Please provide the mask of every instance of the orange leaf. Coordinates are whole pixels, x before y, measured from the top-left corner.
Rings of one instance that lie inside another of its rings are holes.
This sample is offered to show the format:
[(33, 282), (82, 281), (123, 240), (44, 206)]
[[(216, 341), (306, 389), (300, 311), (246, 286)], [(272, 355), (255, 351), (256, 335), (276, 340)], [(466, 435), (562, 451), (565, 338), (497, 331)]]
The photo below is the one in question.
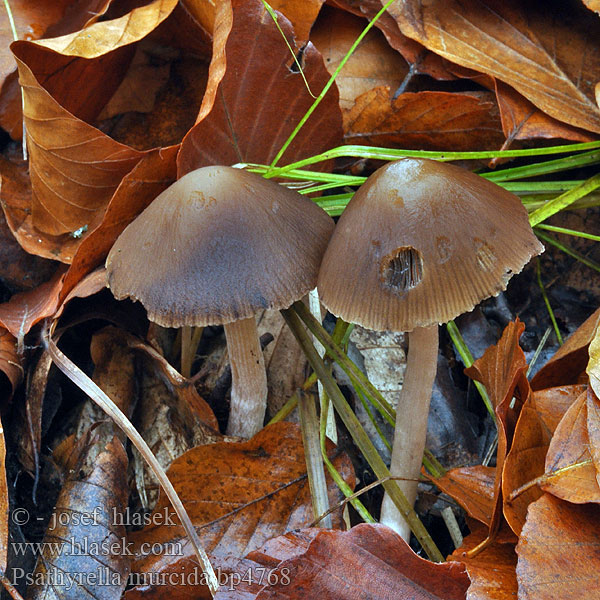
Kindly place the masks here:
[(66, 275), (60, 297), (62, 302), (79, 281), (96, 267), (102, 263), (117, 237), (129, 223), (165, 189), (175, 180), (176, 170), (175, 160), (178, 146), (153, 150), (146, 154), (139, 162), (120, 182), (107, 207), (101, 223), (83, 239), (76, 250), (70, 267)]
[(510, 493), (544, 474), (546, 457), (552, 435), (563, 415), (580, 394), (585, 391), (586, 386), (576, 385), (549, 389), (533, 393), (524, 404), (517, 423), (512, 446), (504, 463), (502, 486), (504, 500), (504, 515), (514, 532), (519, 534), (525, 521), (528, 507), (531, 503), (539, 498), (542, 492), (535, 486), (525, 490), (513, 500), (509, 500)]
[[(213, 54), (205, 96), (195, 125), (183, 140), (178, 160), (178, 177), (203, 165), (215, 164), (229, 165), (240, 162), (269, 163), (313, 102), (301, 76), (296, 70), (290, 52), (275, 25), (259, 0), (244, 1), (234, 0), (231, 5), (227, 2), (219, 3), (213, 47)], [(282, 164), (317, 154), (341, 143), (341, 119), (337, 92), (332, 88), (301, 130), (282, 158)], [(319, 93), (329, 78), (319, 53), (309, 41), (302, 54), (303, 70), (313, 93)], [(277, 22), (294, 48), (291, 25), (281, 15)]]
[(540, 390), (546, 388), (578, 383), (581, 375), (585, 371), (589, 361), (588, 348), (595, 334), (600, 318), (600, 309), (597, 309), (565, 342), (556, 353), (532, 379), (531, 386), (533, 390)]
[[(397, 89), (408, 72), (408, 64), (386, 41), (381, 32), (374, 28), (369, 31), (336, 78), (336, 84), (339, 91), (341, 108), (345, 111), (351, 109), (358, 96), (378, 86), (388, 86), (393, 90)], [(333, 74), (351, 46), (366, 26), (366, 21), (348, 13), (325, 6), (322, 11), (317, 22), (311, 32), (311, 40), (322, 55), (329, 73)]]
[(538, 109), (522, 95), (509, 86), (495, 79), (494, 81), (503, 129), (508, 143), (517, 140), (524, 140), (534, 138), (557, 138), (580, 142), (594, 141), (598, 137), (580, 129), (566, 124), (549, 116)]
[(589, 445), (587, 417), (587, 396), (591, 391), (581, 394), (567, 411), (558, 426), (550, 443), (547, 455), (545, 468), (547, 479), (542, 485), (542, 489), (558, 497), (573, 503), (600, 502), (600, 489), (596, 476), (596, 472), (589, 449)]
[(498, 344), (487, 349), (482, 357), (464, 372), (471, 377), (483, 383), (494, 406), (497, 419), (498, 435), (497, 464), (494, 490), (495, 506), (490, 524), (490, 535), (493, 536), (500, 526), (502, 514), (502, 474), (505, 458), (511, 446), (516, 423), (522, 406), (531, 392), (525, 373), (527, 366), (525, 356), (519, 345), (519, 339), (525, 328), (524, 324), (517, 318), (514, 322), (510, 322), (506, 327)]
[(517, 572), (520, 600), (578, 600), (596, 598), (598, 588), (598, 573), (600, 569), (600, 556), (597, 549), (600, 536), (600, 508), (594, 504), (574, 505), (556, 498), (549, 494), (545, 494), (531, 506), (517, 548), (518, 559)]
[(464, 538), (463, 544), (448, 557), (449, 562), (454, 560), (465, 565), (468, 574), (472, 582), (468, 592), (468, 600), (517, 600), (517, 582), (515, 570), (517, 559), (514, 543), (508, 543), (497, 540), (475, 556), (470, 558), (466, 554), (484, 541), (487, 535), (487, 529), (475, 523), (471, 528), (471, 534)]
[[(265, 564), (270, 566), (275, 558), (280, 564), (270, 571), (267, 580), (274, 583), (265, 585), (255, 598), (263, 600), (283, 597), (293, 599), (318, 598), (322, 600), (364, 600), (367, 588), (369, 598), (374, 600), (396, 598), (410, 598), (414, 600), (463, 600), (470, 583), (463, 567), (455, 563), (432, 563), (417, 556), (403, 540), (392, 530), (380, 524), (360, 524), (348, 531), (320, 530), (305, 540), (304, 534), (306, 530), (290, 534), (285, 538), (300, 537), (301, 542), (308, 542), (307, 548), (289, 542), (276, 548), (284, 551), (274, 557), (271, 551)], [(258, 551), (251, 554), (247, 557), (264, 561), (266, 553)], [(230, 598), (224, 586), (217, 595), (216, 599)], [(268, 543), (272, 546), (278, 540), (272, 540)]]
[(427, 91), (415, 93), (403, 93), (393, 100), (390, 87), (380, 87), (369, 91), (357, 98), (354, 106), (344, 114), (345, 140), (350, 143), (408, 148), (469, 150), (473, 148), (498, 148), (505, 141), (498, 114), (498, 108), (492, 94), (487, 92), (453, 93)]
[(471, 517), (489, 526), (492, 520), (495, 504), (494, 492), (495, 468), (478, 465), (474, 466), (450, 469), (446, 474), (439, 478), (431, 478), (433, 483), (459, 503)]
[[(389, 9), (404, 34), (444, 57), (464, 67), (471, 68), (497, 78), (513, 87), (544, 112), (561, 121), (589, 131), (600, 132), (600, 110), (595, 102), (593, 88), (596, 82), (600, 55), (598, 47), (591, 41), (600, 38), (600, 23), (589, 18), (585, 10), (574, 5), (568, 12), (561, 11), (561, 5), (547, 6), (527, 5), (527, 9), (516, 0), (466, 0), (436, 0), (424, 4), (417, 0), (406, 0), (401, 3), (394, 3)], [(561, 19), (554, 17), (560, 13)]]
[[(198, 532), (203, 545), (215, 567), (224, 566), (227, 556), (239, 558), (261, 545), (268, 539), (295, 528), (306, 526), (314, 519), (306, 473), (306, 465), (299, 427), (293, 423), (283, 422), (266, 427), (249, 441), (240, 443), (222, 442), (196, 447), (174, 460), (167, 474), (181, 498)], [(194, 559), (189, 543), (181, 538), (183, 531), (179, 526), (171, 526), (161, 518), (166, 512), (171, 513), (170, 506), (162, 493), (153, 514), (158, 515), (157, 525), (148, 527), (131, 535), (138, 551), (145, 542), (165, 544), (177, 543), (178, 551), (169, 555), (139, 553), (133, 569), (139, 573), (165, 573), (186, 570), (193, 573)], [(345, 455), (339, 453), (332, 461), (350, 486), (354, 487), (354, 475), (350, 461)], [(334, 506), (342, 497), (335, 483), (328, 479), (330, 505)], [(343, 526), (340, 510), (333, 514), (334, 527)]]
[(22, 343), (22, 338), (35, 323), (54, 314), (58, 306), (58, 299), (64, 276), (64, 269), (62, 265), (56, 272), (52, 279), (34, 289), (14, 295), (8, 302), (0, 305), (0, 325), (4, 327)]
[(4, 328), (0, 328), (0, 371), (6, 376), (10, 388), (7, 392), (3, 383), (0, 387), (4, 401), (10, 400), (16, 388), (22, 380), (24, 373), (22, 357), (17, 352), (17, 339)]

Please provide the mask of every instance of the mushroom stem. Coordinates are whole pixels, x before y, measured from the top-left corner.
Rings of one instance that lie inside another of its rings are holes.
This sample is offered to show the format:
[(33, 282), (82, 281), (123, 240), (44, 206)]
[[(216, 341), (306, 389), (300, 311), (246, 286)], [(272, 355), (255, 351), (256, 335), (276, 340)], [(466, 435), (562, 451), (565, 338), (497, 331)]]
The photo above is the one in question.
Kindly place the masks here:
[[(429, 408), (433, 384), (437, 368), (438, 340), (438, 326), (434, 326), (415, 328), (409, 335), (409, 350), (404, 380), (396, 411), (396, 422), (390, 469), (391, 476), (408, 478), (397, 482), (399, 486), (412, 506), (415, 501), (426, 438)], [(389, 497), (386, 492), (382, 505), (380, 522), (392, 528), (408, 542), (410, 536), (410, 528)]]
[(227, 434), (250, 438), (262, 429), (266, 410), (267, 388), (266, 374), (263, 356), (259, 341), (255, 318), (252, 317), (224, 325), (232, 376), (231, 400)]

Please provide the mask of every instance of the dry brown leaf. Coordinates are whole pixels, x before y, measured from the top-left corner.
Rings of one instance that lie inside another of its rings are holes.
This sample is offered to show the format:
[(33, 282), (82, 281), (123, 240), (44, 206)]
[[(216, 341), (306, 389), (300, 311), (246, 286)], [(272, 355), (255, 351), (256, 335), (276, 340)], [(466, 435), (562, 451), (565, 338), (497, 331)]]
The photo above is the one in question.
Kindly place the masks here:
[(25, 42), (18, 42), (12, 47), (19, 65), (20, 80), (24, 93), (24, 111), (30, 157), (29, 164), (32, 190), (31, 209), (31, 225), (42, 233), (53, 236), (71, 233), (88, 226), (104, 211), (108, 202), (124, 175), (131, 171), (143, 154), (118, 143), (70, 113), (41, 86), (25, 61), (32, 48), (27, 47)]
[(541, 486), (543, 490), (569, 502), (574, 503), (600, 502), (600, 487), (596, 477), (596, 469), (593, 463), (589, 448), (587, 417), (587, 398), (588, 392), (583, 392), (566, 412), (563, 418), (557, 427), (548, 450), (545, 467), (546, 480)]
[(498, 442), (494, 491), (495, 506), (490, 524), (490, 536), (493, 537), (500, 527), (502, 515), (502, 475), (505, 458), (512, 444), (514, 432), (521, 408), (531, 393), (530, 387), (525, 374), (527, 367), (525, 356), (519, 345), (519, 339), (525, 328), (524, 324), (517, 318), (514, 322), (510, 322), (506, 327), (498, 344), (487, 349), (483, 356), (476, 361), (465, 373), (485, 386), (495, 410), (498, 432)]
[(49, 261), (25, 252), (15, 239), (6, 222), (3, 212), (0, 212), (0, 281), (13, 293), (33, 288), (48, 280), (57, 268), (55, 261)]
[(52, 279), (34, 289), (14, 295), (9, 301), (0, 305), (0, 325), (6, 328), (22, 345), (23, 337), (35, 323), (54, 314), (58, 306), (58, 300), (64, 276), (64, 269), (61, 265)]
[(512, 492), (544, 474), (546, 456), (552, 436), (558, 424), (570, 406), (587, 387), (582, 385), (575, 385), (549, 389), (532, 393), (522, 408), (515, 430), (513, 443), (504, 463), (502, 486), (504, 501), (504, 515), (513, 531), (519, 534), (526, 518), (528, 506), (543, 494), (536, 485), (524, 491), (511, 501), (509, 497)]
[(577, 600), (596, 598), (598, 589), (598, 573), (600, 569), (600, 557), (598, 553), (598, 540), (600, 536), (600, 507), (593, 504), (575, 505), (556, 498), (549, 494), (545, 494), (531, 506), (517, 548), (518, 559), (517, 572), (520, 600)]
[(357, 98), (354, 106), (344, 114), (345, 141), (352, 143), (391, 147), (413, 148), (435, 150), (440, 149), (469, 150), (475, 147), (483, 149), (497, 149), (503, 144), (504, 138), (496, 104), (493, 95), (487, 92), (453, 93), (427, 91), (415, 93), (403, 93), (393, 101), (390, 87), (378, 87)]
[(533, 4), (524, 5), (516, 0), (436, 0), (424, 4), (417, 0), (405, 0), (391, 5), (389, 12), (395, 17), (402, 32), (409, 37), (418, 41), (431, 50), (458, 64), (498, 78), (513, 87), (544, 112), (561, 121), (592, 132), (600, 133), (600, 110), (594, 100), (593, 87), (599, 78), (600, 52), (595, 42), (600, 36), (600, 23), (590, 20), (584, 9), (578, 10), (574, 7), (565, 12), (558, 2), (538, 6)]
[(50, 39), (40, 40), (35, 43), (50, 49), (62, 55), (91, 59), (96, 58), (123, 46), (137, 42), (155, 29), (170, 15), (176, 4), (176, 0), (155, 0), (148, 4), (136, 8), (119, 18), (92, 24), (82, 30), (66, 35)]
[[(427, 74), (437, 79), (448, 80), (456, 79), (452, 69), (453, 65), (440, 56), (431, 52), (421, 44), (403, 35), (393, 17), (387, 11), (376, 21), (376, 27), (383, 32), (390, 46), (402, 54), (406, 61), (410, 63), (414, 74)], [(382, 3), (378, 0), (331, 0), (334, 5), (361, 17), (366, 17), (368, 21), (372, 20), (382, 7)]]
[(270, 3), (272, 7), (283, 14), (291, 23), (295, 32), (297, 43), (300, 44), (308, 40), (311, 29), (318, 15), (325, 0), (272, 0)]
[[(227, 556), (239, 558), (263, 544), (267, 539), (298, 527), (306, 526), (314, 519), (306, 475), (306, 466), (299, 427), (295, 424), (282, 422), (266, 427), (249, 441), (240, 443), (221, 442), (194, 448), (173, 461), (168, 472), (169, 477), (180, 496), (199, 534), (203, 546), (215, 567), (222, 566)], [(178, 542), (178, 555), (138, 554), (133, 571), (143, 574), (194, 571), (191, 547), (182, 537), (182, 528), (168, 524), (150, 526), (132, 535), (137, 549), (145, 542), (162, 543)], [(342, 454), (332, 459), (338, 470), (350, 486), (354, 487), (354, 476), (350, 460)], [(340, 501), (340, 490), (328, 479), (331, 506)], [(162, 493), (154, 513), (160, 515), (170, 510)], [(343, 526), (340, 510), (332, 515), (335, 527)], [(199, 596), (202, 592), (202, 586), (197, 586), (196, 591)]]
[[(41, 0), (34, 2), (26, 0), (11, 0), (10, 5), (14, 20), (18, 39), (27, 40), (58, 36), (78, 30), (94, 22), (104, 14), (112, 0), (88, 0), (73, 2), (62, 0)], [(9, 132), (13, 139), (22, 139), (22, 129), (21, 95), (16, 78), (16, 65), (12, 56), (5, 52), (0, 58), (0, 84), (2, 88), (0, 95), (0, 126)], [(0, 20), (0, 38), (3, 48), (7, 48), (14, 39), (8, 19), (4, 18)]]
[(563, 385), (579, 383), (579, 378), (585, 371), (589, 361), (588, 348), (595, 334), (600, 318), (600, 309), (597, 309), (565, 342), (554, 355), (531, 380), (531, 386), (533, 390), (538, 390)]
[[(263, 584), (268, 582), (256, 596), (257, 600), (281, 598), (297, 599), (314, 598), (325, 600), (364, 600), (368, 588), (368, 598), (375, 600), (397, 598), (410, 598), (414, 600), (464, 600), (470, 582), (463, 566), (456, 563), (436, 564), (418, 557), (402, 539), (391, 529), (379, 524), (360, 524), (348, 531), (318, 530), (316, 534), (311, 531), (308, 546), (303, 552), (300, 545), (288, 544), (284, 551), (274, 556), (272, 552), (268, 555), (268, 562), (259, 563), (269, 572)], [(215, 599), (229, 600), (233, 597), (224, 586)], [(265, 560), (265, 551), (252, 553), (248, 558)], [(280, 562), (277, 568), (269, 569), (274, 559)], [(285, 537), (299, 536), (302, 540), (304, 530)]]
[(22, 358), (17, 351), (17, 339), (6, 329), (0, 326), (0, 371), (6, 376), (9, 386), (0, 385), (0, 389), (2, 394), (2, 403), (9, 401), (17, 387), (23, 378), (23, 362)]
[[(151, 32), (170, 12), (176, 4), (175, 0), (156, 0), (151, 4), (134, 10), (121, 18), (92, 25), (83, 32), (40, 42), (16, 42), (12, 47), (19, 66), (20, 81), (24, 92), (24, 111), (27, 128), (32, 192), (31, 205), (31, 226), (49, 237), (76, 232), (96, 224), (101, 217), (108, 202), (125, 174), (132, 170), (143, 154), (113, 140), (85, 121), (93, 120), (116, 88), (133, 52), (131, 44)], [(86, 93), (72, 94), (73, 84)], [(60, 255), (60, 259), (68, 263), (71, 257)]]
[[(6, 573), (10, 534), (9, 533), (9, 506), (8, 489), (6, 473), (6, 452), (4, 430), (0, 422), (0, 571), (2, 574)], [(0, 348), (1, 346), (1, 336), (0, 338)]]
[[(226, 1), (219, 4), (208, 85), (196, 124), (184, 138), (178, 158), (178, 177), (203, 165), (215, 164), (229, 165), (240, 162), (270, 163), (276, 154), (313, 102), (301, 76), (295, 69), (293, 59), (280, 33), (259, 0), (234, 0), (230, 6)], [(341, 143), (341, 117), (336, 89), (332, 88), (301, 130), (282, 158), (281, 164), (316, 154)], [(310, 88), (318, 94), (329, 78), (320, 54), (309, 42), (302, 52), (303, 70)], [(277, 21), (293, 47), (292, 28), (282, 15)]]
[[(394, 92), (399, 86), (408, 72), (408, 65), (401, 55), (391, 48), (380, 31), (374, 28), (369, 31), (336, 78), (340, 99), (340, 107), (345, 111), (352, 108), (357, 97), (375, 87), (388, 86)], [(366, 21), (353, 15), (325, 6), (322, 11), (311, 33), (310, 39), (322, 55), (329, 74), (333, 74), (348, 51), (366, 25)]]
[(593, 390), (589, 390), (587, 396), (587, 428), (589, 443), (589, 451), (592, 457), (596, 473), (596, 482), (600, 487), (600, 401)]
[(448, 557), (449, 561), (454, 560), (464, 565), (471, 580), (471, 585), (468, 591), (468, 600), (516, 600), (518, 591), (515, 569), (517, 564), (517, 558), (514, 543), (503, 543), (498, 539), (492, 544), (473, 557), (469, 557), (466, 553), (473, 549), (485, 540), (488, 531), (484, 526), (474, 523), (471, 527), (471, 534), (464, 538), (463, 544)]
[(178, 147), (173, 146), (149, 151), (139, 162), (119, 183), (107, 207), (100, 224), (81, 241), (72, 259), (71, 265), (65, 277), (64, 285), (61, 291), (61, 300), (64, 300), (66, 296), (82, 278), (103, 262), (114, 241), (127, 225), (159, 194), (175, 180), (176, 170), (175, 160)]
[[(29, 588), (27, 597), (33, 600), (56, 598), (94, 597), (104, 599), (119, 598), (126, 585), (130, 562), (129, 549), (124, 527), (119, 518), (127, 505), (128, 490), (127, 481), (127, 456), (120, 442), (115, 438), (97, 458), (93, 470), (84, 473), (79, 467), (80, 461), (72, 456), (70, 462), (70, 477), (62, 489), (57, 501), (54, 514), (46, 533), (42, 552), (39, 556), (35, 571), (31, 575), (34, 585)], [(76, 449), (86, 452), (79, 444)]]
[(600, 395), (600, 327), (597, 327), (588, 349), (589, 357), (589, 361), (586, 370), (591, 386), (597, 396)]
[(596, 12), (596, 13), (600, 14), (600, 0), (582, 0), (585, 6), (589, 9)]
[(594, 141), (598, 137), (581, 129), (568, 125), (549, 116), (538, 109), (522, 95), (512, 88), (500, 81), (495, 80), (494, 84), (504, 133), (507, 139), (505, 147), (514, 141), (536, 138), (557, 138), (579, 142)]
[(491, 522), (495, 506), (494, 485), (496, 474), (496, 469), (492, 467), (486, 467), (482, 465), (451, 469), (443, 476), (439, 478), (430, 478), (433, 483), (459, 503), (470, 516), (489, 527)]

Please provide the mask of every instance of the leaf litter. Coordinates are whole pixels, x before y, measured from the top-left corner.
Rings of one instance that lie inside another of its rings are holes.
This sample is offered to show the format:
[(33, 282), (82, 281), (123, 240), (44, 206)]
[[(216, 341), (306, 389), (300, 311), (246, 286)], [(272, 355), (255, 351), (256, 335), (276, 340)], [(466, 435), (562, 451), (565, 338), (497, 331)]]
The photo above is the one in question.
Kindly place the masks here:
[[(298, 2), (275, 2), (278, 29), (261, 2), (156, 1), (143, 3), (113, 2), (54, 3), (51, 11), (14, 2), (18, 32), (29, 32), (11, 46), (23, 90), (29, 161), (18, 161), (13, 143), (0, 161), (2, 207), (10, 230), (24, 250), (40, 257), (26, 277), (3, 266), (0, 280), (13, 286), (0, 305), (0, 367), (5, 403), (4, 422), (19, 415), (7, 439), (10, 453), (1, 483), (0, 562), (4, 573), (10, 542), (7, 499), (45, 513), (49, 523), (43, 541), (119, 541), (134, 553), (89, 550), (76, 557), (45, 544), (35, 567), (22, 572), (34, 578), (27, 597), (147, 597), (211, 597), (205, 581), (139, 584), (141, 575), (188, 576), (197, 570), (190, 544), (146, 466), (106, 419), (55, 376), (37, 338), (43, 321), (63, 316), (65, 345), (75, 350), (82, 367), (93, 370), (111, 395), (126, 397), (127, 412), (148, 441), (183, 499), (205, 547), (225, 581), (217, 598), (313, 597), (362, 598), (366, 582), (381, 598), (410, 593), (417, 598), (501, 598), (590, 597), (596, 565), (594, 543), (599, 481), (598, 312), (591, 316), (529, 383), (525, 373), (528, 330), (499, 304), (494, 307), (499, 341), (466, 373), (485, 385), (496, 410), (499, 446), (490, 466), (453, 464), (449, 472), (430, 479), (447, 495), (429, 499), (432, 516), (438, 499), (463, 506), (471, 532), (442, 566), (426, 562), (384, 526), (362, 524), (341, 506), (343, 494), (330, 478), (327, 485), (335, 529), (305, 528), (314, 520), (299, 428), (290, 422), (270, 425), (248, 442), (222, 437), (213, 409), (198, 393), (194, 379), (184, 379), (159, 351), (144, 340), (116, 328), (100, 330), (88, 317), (105, 320), (102, 262), (117, 236), (153, 199), (180, 175), (205, 164), (270, 163), (324, 85), (351, 42), (380, 9), (379, 2)], [(282, 157), (281, 164), (292, 163), (346, 143), (421, 149), (478, 150), (520, 147), (544, 138), (592, 142), (600, 131), (595, 91), (600, 70), (594, 35), (599, 25), (592, 12), (574, 4), (563, 19), (555, 18), (555, 3), (545, 10), (496, 0), (418, 4), (408, 0), (392, 5), (369, 34), (332, 88)], [(272, 413), (281, 408), (308, 375), (302, 354), (277, 326), (264, 324), (277, 340), (269, 347)], [(0, 124), (14, 140), (20, 139), (20, 100), (12, 59), (7, 49), (1, 63)], [(328, 447), (335, 469), (351, 490), (373, 477), (343, 434), (338, 448)], [(212, 369), (226, 361), (215, 336), (213, 346), (201, 342), (194, 365)], [(323, 162), (318, 168), (359, 175), (373, 170), (368, 161)], [(53, 518), (35, 491), (48, 489), (47, 464), (60, 474), (52, 492), (58, 499)], [(10, 491), (15, 459), (33, 486), (32, 500)], [(142, 336), (146, 326), (133, 307), (125, 306), (121, 320)], [(115, 576), (111, 585), (89, 584), (100, 564)], [(72, 587), (48, 585), (51, 573), (71, 577)], [(226, 411), (227, 390), (211, 400), (216, 411)], [(101, 522), (83, 523), (72, 515), (102, 514)], [(32, 531), (12, 523), (10, 532), (26, 540)], [(146, 527), (132, 532), (131, 513)], [(257, 569), (265, 569), (271, 580), (257, 580)], [(108, 518), (112, 511), (128, 516), (120, 521)], [(91, 351), (78, 338), (93, 339)], [(12, 38), (3, 30), (6, 49)]]

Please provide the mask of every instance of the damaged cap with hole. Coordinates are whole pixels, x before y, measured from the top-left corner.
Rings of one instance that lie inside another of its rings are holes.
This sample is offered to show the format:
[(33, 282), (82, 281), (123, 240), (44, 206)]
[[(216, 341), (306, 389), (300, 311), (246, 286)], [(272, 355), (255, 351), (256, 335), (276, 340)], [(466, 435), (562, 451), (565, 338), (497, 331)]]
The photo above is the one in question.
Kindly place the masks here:
[[(473, 309), (479, 302), (504, 290), (510, 277), (521, 270), (531, 257), (544, 250), (532, 232), (526, 211), (519, 198), (496, 185), (459, 167), (424, 159), (406, 158), (385, 166), (374, 173), (356, 193), (339, 220), (323, 260), (318, 285), (321, 301), (336, 316), (371, 329), (409, 332), (409, 350), (404, 380), (396, 411), (397, 416), (390, 468), (391, 475), (401, 478), (398, 484), (410, 503), (414, 503), (425, 443), (430, 399), (437, 366), (438, 340), (437, 325)], [(381, 522), (393, 528), (407, 541), (410, 535), (407, 523), (386, 492), (381, 511)]]
[(232, 371), (232, 400), (228, 430), (229, 434), (250, 437), (262, 427), (266, 403), (266, 376), (255, 324), (255, 314), (262, 310), (287, 308), (315, 286), (320, 262), (334, 227), (333, 220), (308, 198), (255, 174), (230, 167), (210, 166), (188, 173), (160, 194), (121, 234), (108, 255), (106, 266), (109, 287), (117, 299), (130, 298), (140, 301), (146, 309), (149, 319), (165, 327), (224, 325)]
[(425, 159), (406, 158), (382, 167), (358, 190), (340, 218), (323, 260), (318, 285), (321, 300), (333, 314), (373, 330), (409, 331), (415, 328), (446, 322), (460, 314), (472, 310), (479, 302), (504, 290), (510, 277), (521, 270), (531, 257), (544, 250), (531, 230), (526, 211), (518, 197), (481, 177), (456, 166)]

